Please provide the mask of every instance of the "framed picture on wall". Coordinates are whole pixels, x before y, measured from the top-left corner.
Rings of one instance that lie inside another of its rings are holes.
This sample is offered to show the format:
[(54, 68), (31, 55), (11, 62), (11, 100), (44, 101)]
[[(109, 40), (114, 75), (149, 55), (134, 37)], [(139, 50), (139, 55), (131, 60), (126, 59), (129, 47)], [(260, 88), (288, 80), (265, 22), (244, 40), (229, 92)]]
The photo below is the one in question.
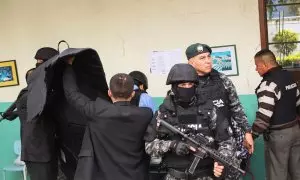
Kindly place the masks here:
[(219, 46), (211, 47), (212, 51), (211, 58), (212, 56), (213, 68), (226, 75), (231, 76), (235, 76), (239, 75), (238, 68), (237, 58), (236, 51), (236, 46), (234, 45), (227, 45), (223, 46)]
[(14, 60), (11, 60), (7, 61), (0, 61), (0, 87), (4, 87), (11, 86), (19, 85), (19, 83), (17, 69), (16, 61)]

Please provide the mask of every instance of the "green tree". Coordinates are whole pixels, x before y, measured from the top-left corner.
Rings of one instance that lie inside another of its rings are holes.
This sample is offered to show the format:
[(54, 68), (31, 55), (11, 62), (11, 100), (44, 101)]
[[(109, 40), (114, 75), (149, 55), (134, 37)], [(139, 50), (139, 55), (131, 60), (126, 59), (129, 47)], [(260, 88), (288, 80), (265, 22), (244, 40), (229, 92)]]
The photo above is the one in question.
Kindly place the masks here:
[(287, 43), (290, 42), (297, 42), (298, 40), (298, 34), (290, 30), (283, 30), (279, 32), (273, 37), (273, 42), (278, 43), (280, 43), (274, 45), (277, 50), (277, 52), (282, 54), (285, 56), (287, 56), (291, 54), (297, 47), (297, 43)]
[[(269, 19), (272, 19), (273, 15), (273, 13), (278, 11), (277, 6), (271, 6), (273, 5), (291, 3), (299, 3), (300, 1), (298, 0), (267, 0), (267, 10)], [(283, 6), (288, 7), (283, 11), (289, 11), (290, 13), (291, 14), (295, 16), (299, 16), (300, 14), (300, 4), (298, 5), (285, 5)], [(284, 13), (286, 14), (288, 12)]]
[[(300, 4), (298, 5), (291, 5), (289, 6), (289, 10), (291, 13), (292, 14), (296, 16), (299, 16), (300, 14)], [(299, 2), (299, 0), (288, 0), (288, 3), (295, 3)]]

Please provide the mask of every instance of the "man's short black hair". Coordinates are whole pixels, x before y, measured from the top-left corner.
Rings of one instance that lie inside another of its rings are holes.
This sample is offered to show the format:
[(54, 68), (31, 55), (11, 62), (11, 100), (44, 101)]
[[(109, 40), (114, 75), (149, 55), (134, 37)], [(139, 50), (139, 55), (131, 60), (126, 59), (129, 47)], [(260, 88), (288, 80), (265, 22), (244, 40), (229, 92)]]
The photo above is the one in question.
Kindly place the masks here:
[(275, 61), (276, 59), (276, 58), (274, 54), (271, 50), (267, 49), (263, 49), (261, 50), (255, 54), (254, 58), (260, 57), (266, 55), (271, 56)]
[(261, 61), (267, 64), (271, 64), (277, 66), (278, 66), (278, 64), (276, 60), (276, 58), (274, 54), (271, 50), (267, 49), (263, 49), (261, 50), (255, 54), (254, 58), (259, 58), (260, 56), (260, 61)]
[(113, 97), (118, 98), (124, 98), (126, 99), (130, 97), (133, 91), (134, 87), (134, 82), (131, 76), (128, 75), (124, 73), (118, 73), (111, 78), (110, 83), (110, 90), (113, 96)]

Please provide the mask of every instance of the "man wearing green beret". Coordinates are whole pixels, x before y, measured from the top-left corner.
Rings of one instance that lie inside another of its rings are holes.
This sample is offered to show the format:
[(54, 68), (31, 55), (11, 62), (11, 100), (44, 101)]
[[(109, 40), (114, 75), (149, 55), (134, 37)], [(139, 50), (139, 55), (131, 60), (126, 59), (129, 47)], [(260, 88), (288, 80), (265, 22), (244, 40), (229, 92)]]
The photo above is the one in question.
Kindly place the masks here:
[[(253, 139), (251, 133), (251, 127), (248, 123), (248, 121), (238, 97), (235, 87), (230, 79), (225, 75), (212, 68), (212, 60), (211, 55), (212, 51), (210, 47), (205, 44), (196, 43), (189, 46), (186, 50), (186, 54), (189, 64), (193, 66), (197, 70), (199, 83), (197, 90), (197, 94), (200, 100), (204, 102), (208, 101), (212, 101), (217, 108), (217, 115), (221, 120), (220, 122), (227, 122), (222, 124), (224, 128), (228, 128), (229, 133), (231, 131), (237, 142), (237, 151), (241, 152), (239, 158), (248, 158), (249, 154), (253, 154), (254, 148)], [(225, 127), (225, 125), (228, 121), (228, 127)]]

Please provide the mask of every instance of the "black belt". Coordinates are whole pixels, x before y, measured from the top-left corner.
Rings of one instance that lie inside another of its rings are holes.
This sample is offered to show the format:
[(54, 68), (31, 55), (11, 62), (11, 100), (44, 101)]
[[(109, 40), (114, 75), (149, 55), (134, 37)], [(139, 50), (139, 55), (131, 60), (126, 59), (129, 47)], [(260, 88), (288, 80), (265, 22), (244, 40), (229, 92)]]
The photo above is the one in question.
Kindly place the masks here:
[(284, 124), (276, 125), (271, 125), (269, 129), (272, 130), (280, 130), (290, 128), (298, 124), (299, 122), (299, 120), (297, 116), (296, 120), (294, 120), (290, 122)]
[(182, 179), (186, 179), (195, 177), (199, 177), (212, 176), (213, 174), (213, 170), (211, 169), (202, 169), (198, 170), (198, 168), (193, 175), (190, 175), (185, 172), (179, 171), (175, 169), (170, 169), (172, 168), (168, 169), (168, 174), (169, 174), (174, 177), (177, 178)]
[(166, 168), (161, 166), (152, 166), (150, 165), (149, 169), (149, 173), (152, 174), (166, 174), (167, 172)]

